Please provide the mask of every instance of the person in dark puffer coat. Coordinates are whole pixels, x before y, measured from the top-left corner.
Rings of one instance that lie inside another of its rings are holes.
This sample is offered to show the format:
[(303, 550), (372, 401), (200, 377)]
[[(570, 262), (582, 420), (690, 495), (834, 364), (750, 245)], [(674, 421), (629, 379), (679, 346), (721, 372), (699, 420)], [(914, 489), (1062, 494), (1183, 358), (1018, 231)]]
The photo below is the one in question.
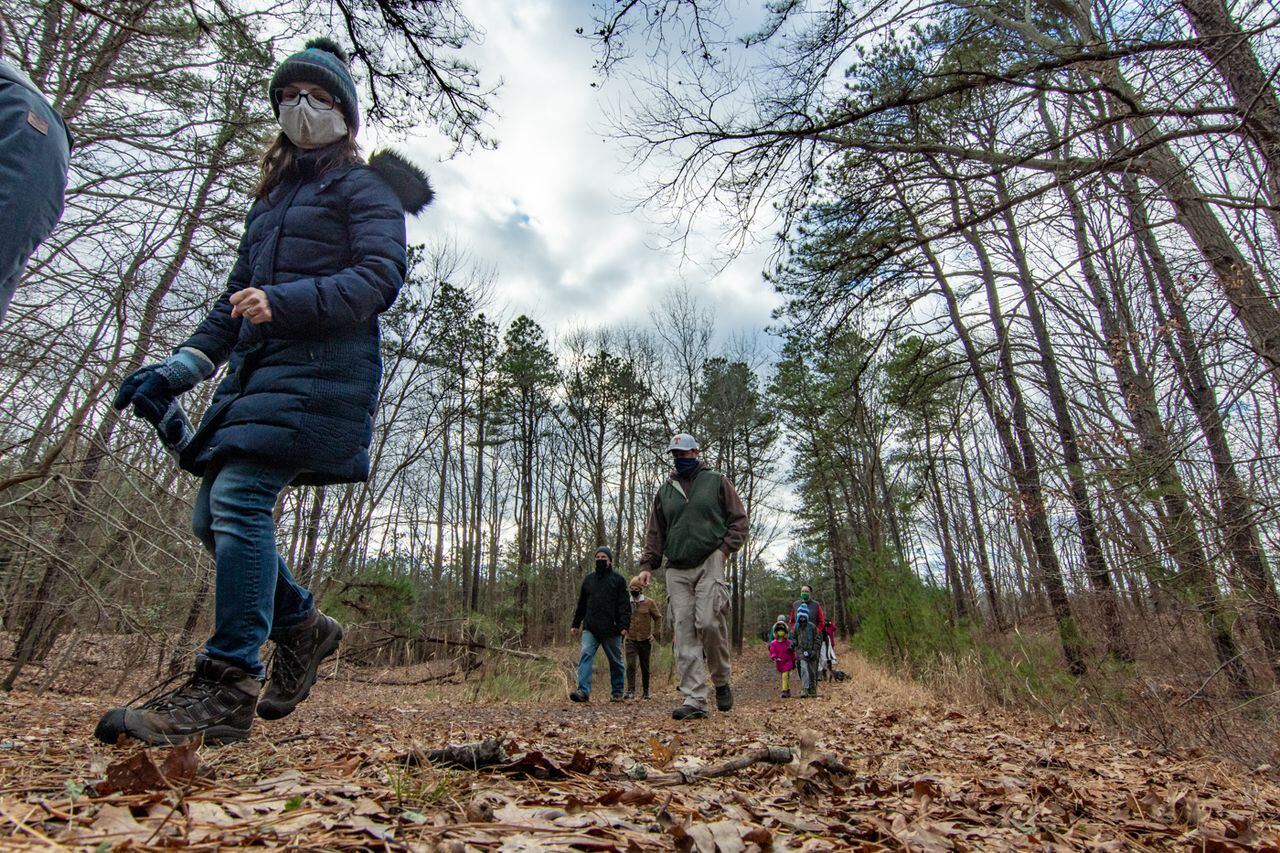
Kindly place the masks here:
[[(391, 152), (380, 152), (364, 164), (355, 142), (360, 112), (345, 53), (329, 39), (316, 39), (280, 64), (270, 84), (270, 98), (283, 130), (263, 158), (262, 175), (226, 289), (193, 334), (168, 359), (135, 372), (124, 380), (114, 403), (151, 422), (184, 469), (202, 478), (193, 513), (193, 529), (216, 562), (215, 628), (188, 681), (138, 707), (114, 708), (102, 717), (94, 734), (112, 744), (123, 734), (150, 743), (179, 743), (201, 736), (209, 743), (247, 738), (254, 714), (270, 720), (288, 715), (310, 692), (320, 662), (336, 650), (343, 632), (336, 621), (317, 610), (310, 593), (297, 584), (276, 548), (273, 510), (280, 491), (288, 485), (357, 482), (369, 478), (369, 449), (382, 370), (378, 316), (395, 301), (406, 271), (406, 213), (418, 213), (431, 199), (431, 190), (422, 172)], [(198, 428), (193, 430), (176, 398), (226, 364), (226, 372)], [(276, 646), (264, 692), (260, 647), (269, 637)]]

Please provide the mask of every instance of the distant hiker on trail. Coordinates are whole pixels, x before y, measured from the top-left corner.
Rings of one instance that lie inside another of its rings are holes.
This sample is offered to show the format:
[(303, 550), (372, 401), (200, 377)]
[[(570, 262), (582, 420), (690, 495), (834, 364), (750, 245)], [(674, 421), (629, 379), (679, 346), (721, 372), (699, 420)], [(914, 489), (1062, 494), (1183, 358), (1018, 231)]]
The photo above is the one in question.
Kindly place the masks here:
[(568, 697), (575, 702), (589, 702), (594, 661), (597, 650), (603, 646), (609, 666), (611, 686), (611, 701), (622, 701), (624, 694), (624, 667), (622, 653), (622, 640), (626, 635), (632, 616), (626, 580), (613, 569), (613, 554), (607, 546), (601, 546), (595, 552), (595, 570), (583, 580), (579, 598), (572, 622), (572, 632), (576, 635), (581, 631), (581, 651), (578, 669), (578, 685)]
[(775, 662), (777, 670), (781, 675), (782, 688), (781, 693), (782, 698), (789, 698), (791, 694), (790, 689), (790, 674), (795, 667), (796, 659), (785, 620), (780, 619), (773, 627), (773, 639), (769, 645), (770, 658)]
[(824, 634), (818, 630), (815, 622), (810, 619), (810, 611), (808, 605), (802, 604), (795, 609), (795, 627), (793, 635), (794, 650), (801, 680), (802, 698), (817, 696), (816, 688), (819, 657), (824, 639)]
[(834, 623), (828, 620), (822, 626), (823, 642), (820, 656), (819, 669), (821, 677), (829, 680), (832, 676), (837, 662), (834, 645), (835, 641), (836, 627)]
[[(360, 115), (345, 52), (328, 39), (316, 39), (277, 67), (268, 93), (282, 130), (262, 159), (261, 176), (228, 285), (194, 334), (166, 359), (135, 371), (124, 380), (113, 404), (152, 423), (184, 469), (203, 479), (194, 506), (193, 529), (216, 564), (215, 629), (186, 681), (138, 706), (110, 710), (102, 717), (94, 734), (111, 744), (122, 734), (153, 744), (185, 742), (201, 735), (209, 743), (246, 739), (255, 713), (266, 720), (284, 717), (309, 695), (321, 660), (337, 649), (343, 629), (316, 608), (311, 594), (294, 580), (276, 545), (273, 510), (284, 486), (363, 482), (370, 474), (369, 450), (382, 369), (378, 315), (390, 308), (403, 283), (407, 262), (405, 213), (419, 212), (432, 197), (424, 174), (392, 153), (375, 154), (366, 166), (355, 141)], [(193, 431), (176, 398), (209, 377), (225, 362), (227, 368), (198, 429)], [(265, 671), (258, 650), (269, 637), (276, 645), (261, 702)]]
[(69, 167), (71, 139), (62, 117), (39, 91), (28, 75), (16, 65), (4, 60), (4, 30), (0, 27), (0, 224), (0, 322), (4, 317), (31, 254), (48, 237), (62, 214)]
[(794, 632), (798, 608), (802, 605), (806, 605), (809, 611), (810, 619), (816, 626), (819, 631), (825, 631), (825, 615), (820, 605), (812, 597), (811, 585), (805, 584), (801, 586), (800, 598), (793, 603), (790, 618), (790, 624)]
[(677, 671), (683, 703), (672, 712), (673, 720), (706, 718), (709, 698), (708, 669), (718, 710), (728, 712), (733, 706), (727, 613), (730, 605), (730, 589), (724, 577), (726, 560), (747, 540), (748, 520), (740, 498), (728, 478), (708, 467), (699, 457), (701, 449), (693, 435), (681, 434), (672, 437), (669, 447), (675, 470), (657, 492), (649, 516), (637, 578), (647, 586), (652, 574), (666, 559), (665, 581), (673, 629)]
[(637, 577), (629, 584), (631, 615), (625, 641), (626, 673), (626, 699), (635, 699), (637, 663), (642, 677), (642, 694), (644, 700), (650, 700), (650, 666), (652, 642), (662, 618), (662, 613), (657, 604), (643, 594), (643, 586)]

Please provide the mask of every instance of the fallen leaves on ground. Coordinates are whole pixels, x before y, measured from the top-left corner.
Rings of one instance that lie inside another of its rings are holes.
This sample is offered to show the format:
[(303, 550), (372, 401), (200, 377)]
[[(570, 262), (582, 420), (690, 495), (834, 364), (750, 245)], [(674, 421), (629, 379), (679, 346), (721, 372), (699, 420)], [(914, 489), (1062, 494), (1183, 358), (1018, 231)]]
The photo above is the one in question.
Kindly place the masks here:
[[(90, 723), (110, 697), (36, 696), (19, 692), (0, 697), (0, 713), (20, 735), (0, 735), (0, 836), (6, 849), (58, 845), (92, 849), (255, 846), (358, 850), (671, 850), (725, 853), (771, 850), (1122, 850), (1152, 848), (1280, 851), (1280, 786), (1271, 768), (1243, 769), (1198, 757), (1163, 754), (1090, 731), (990, 709), (955, 708), (928, 702), (911, 704), (852, 682), (827, 686), (819, 700), (778, 700), (767, 660), (753, 654), (739, 664), (738, 704), (733, 713), (685, 724), (669, 720), (674, 693), (665, 702), (482, 704), (423, 698), (412, 687), (323, 681), (306, 704), (286, 720), (258, 724), (250, 743), (221, 749), (104, 747), (92, 740)], [(695, 774), (765, 747), (789, 749), (791, 763), (759, 761), (718, 779)], [(431, 753), (447, 746), (483, 746), (488, 766), (474, 767), (476, 752)], [(673, 785), (648, 781), (676, 772), (686, 775)]]
[(188, 785), (195, 780), (200, 768), (198, 753), (200, 744), (198, 740), (167, 749), (155, 751), (160, 759), (158, 765), (151, 749), (138, 749), (130, 755), (107, 766), (105, 779), (92, 785), (92, 792), (99, 796), (107, 796), (113, 793), (132, 794)]

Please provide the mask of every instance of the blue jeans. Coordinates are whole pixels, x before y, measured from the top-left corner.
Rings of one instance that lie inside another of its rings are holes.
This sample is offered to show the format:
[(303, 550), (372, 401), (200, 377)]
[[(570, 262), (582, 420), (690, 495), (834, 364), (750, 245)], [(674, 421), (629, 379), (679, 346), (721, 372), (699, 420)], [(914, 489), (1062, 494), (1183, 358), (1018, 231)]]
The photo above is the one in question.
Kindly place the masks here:
[(0, 304), (0, 317), (2, 321), (31, 253), (50, 233), (62, 214), (69, 159), (69, 146), (62, 119), (40, 95), (20, 83), (6, 62), (0, 59), (0, 224)]
[(589, 696), (591, 691), (591, 683), (594, 660), (597, 649), (603, 647), (609, 664), (612, 695), (623, 696), (625, 681), (625, 671), (622, 652), (622, 637), (617, 635), (601, 640), (584, 628), (581, 637), (581, 655), (578, 670), (578, 689)]
[(314, 607), (312, 595), (296, 583), (276, 546), (273, 512), (279, 493), (298, 473), (297, 469), (274, 467), (257, 462), (232, 459), (205, 476), (193, 509), (193, 531), (216, 561), (215, 632), (205, 645), (204, 654), (262, 678), (264, 671), (258, 651), (273, 631), (283, 630), (303, 623)]

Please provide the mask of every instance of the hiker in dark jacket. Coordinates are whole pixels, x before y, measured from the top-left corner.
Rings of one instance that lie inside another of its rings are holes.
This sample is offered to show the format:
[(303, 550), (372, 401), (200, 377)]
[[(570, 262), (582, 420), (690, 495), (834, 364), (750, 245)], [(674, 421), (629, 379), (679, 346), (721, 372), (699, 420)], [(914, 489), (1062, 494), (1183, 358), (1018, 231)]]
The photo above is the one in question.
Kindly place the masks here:
[(665, 561), (667, 567), (665, 579), (682, 704), (671, 713), (676, 720), (705, 718), (712, 686), (718, 711), (727, 712), (733, 708), (728, 620), (730, 589), (725, 577), (725, 562), (745, 543), (749, 527), (745, 509), (730, 479), (708, 467), (699, 457), (701, 449), (692, 434), (677, 434), (669, 444), (674, 471), (659, 489), (650, 510), (637, 577), (643, 587), (651, 581), (651, 573)]
[[(280, 490), (289, 485), (359, 482), (369, 477), (369, 448), (381, 375), (378, 315), (392, 306), (406, 270), (406, 212), (418, 212), (431, 198), (423, 173), (391, 154), (378, 154), (365, 165), (354, 142), (359, 122), (356, 91), (343, 50), (327, 39), (317, 39), (279, 65), (270, 85), (270, 98), (283, 130), (263, 157), (261, 178), (227, 287), (193, 335), (163, 362), (144, 367), (125, 379), (114, 403), (153, 423), (184, 469), (202, 478), (193, 513), (193, 531), (216, 560), (215, 628), (188, 681), (138, 707), (112, 709), (100, 720), (96, 734), (107, 743), (124, 734), (151, 743), (175, 743), (203, 735), (207, 743), (247, 738), (255, 711), (266, 720), (284, 717), (310, 693), (321, 660), (335, 651), (343, 633), (337, 622), (317, 610), (311, 594), (296, 582), (276, 547), (273, 512)], [(197, 430), (192, 431), (177, 398), (226, 364), (226, 371)], [(276, 644), (266, 688), (259, 648), (269, 638)]]
[(796, 661), (801, 677), (802, 699), (817, 696), (817, 679), (820, 653), (826, 635), (817, 629), (816, 621), (812, 619), (809, 605), (801, 604), (795, 610), (795, 624), (792, 640)]
[(622, 640), (626, 635), (631, 616), (631, 608), (626, 580), (613, 569), (612, 551), (604, 545), (595, 552), (595, 569), (583, 581), (571, 628), (574, 635), (581, 633), (581, 652), (578, 670), (578, 686), (568, 697), (574, 702), (589, 702), (596, 649), (603, 647), (609, 664), (612, 701), (622, 701), (624, 689), (624, 667), (622, 653)]
[(4, 30), (0, 27), (0, 223), (0, 322), (4, 317), (31, 254), (49, 235), (62, 214), (70, 154), (70, 136), (60, 115), (43, 96), (29, 77), (16, 65), (4, 60)]

